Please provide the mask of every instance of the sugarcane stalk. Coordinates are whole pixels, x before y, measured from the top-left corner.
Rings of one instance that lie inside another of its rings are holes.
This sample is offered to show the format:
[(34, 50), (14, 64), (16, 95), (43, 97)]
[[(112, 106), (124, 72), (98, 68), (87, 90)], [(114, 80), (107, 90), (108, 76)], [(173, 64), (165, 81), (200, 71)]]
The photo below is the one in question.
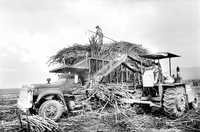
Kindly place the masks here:
[(18, 110), (16, 110), (20, 124), (22, 131), (23, 129), (23, 127), (21, 118), (20, 114)]

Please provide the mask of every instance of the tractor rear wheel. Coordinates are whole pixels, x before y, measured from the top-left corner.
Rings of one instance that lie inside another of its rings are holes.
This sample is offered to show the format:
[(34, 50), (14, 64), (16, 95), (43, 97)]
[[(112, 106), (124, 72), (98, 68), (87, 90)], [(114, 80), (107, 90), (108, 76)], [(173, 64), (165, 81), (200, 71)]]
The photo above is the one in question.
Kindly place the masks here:
[(187, 104), (186, 97), (185, 88), (180, 86), (178, 87), (171, 87), (167, 88), (164, 92), (163, 102), (164, 110), (167, 114), (168, 116), (173, 117), (179, 117), (183, 115), (186, 110), (186, 102)]

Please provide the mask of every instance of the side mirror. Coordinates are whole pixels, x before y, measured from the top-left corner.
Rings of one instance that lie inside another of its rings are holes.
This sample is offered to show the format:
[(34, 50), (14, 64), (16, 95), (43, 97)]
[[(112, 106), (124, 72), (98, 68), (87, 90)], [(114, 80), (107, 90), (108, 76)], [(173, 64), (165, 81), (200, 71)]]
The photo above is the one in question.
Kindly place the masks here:
[(51, 78), (47, 78), (46, 80), (48, 84), (50, 84)]

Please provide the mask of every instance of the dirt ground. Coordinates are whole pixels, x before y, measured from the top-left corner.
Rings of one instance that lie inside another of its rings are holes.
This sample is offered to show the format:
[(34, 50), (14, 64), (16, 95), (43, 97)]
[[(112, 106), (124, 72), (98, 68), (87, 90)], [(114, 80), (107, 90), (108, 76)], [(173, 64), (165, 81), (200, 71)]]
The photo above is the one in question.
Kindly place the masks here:
[[(74, 115), (70, 115), (64, 114), (60, 120), (58, 122), (59, 126), (63, 129), (64, 132), (125, 132), (123, 131), (130, 132), (128, 131), (147, 132), (177, 132), (182, 131), (175, 128), (171, 128), (166, 126), (166, 121), (169, 120), (165, 117), (160, 117), (149, 114), (136, 114), (133, 112), (129, 111), (129, 113), (127, 110), (126, 115), (125, 115), (121, 113), (111, 112), (105, 112), (99, 113), (92, 111), (94, 112), (81, 113)], [(8, 97), (5, 101), (5, 99), (1, 99), (0, 106), (0, 120), (1, 122), (0, 127), (0, 131), (6, 131), (10, 129), (10, 128), (4, 125), (5, 123), (14, 122), (15, 122), (15, 129), (11, 131), (18, 131), (20, 127), (20, 124), (18, 118), (16, 107), (16, 98), (8, 99)]]
[[(125, 132), (123, 131), (128, 132), (132, 131), (141, 132), (180, 132), (181, 130), (172, 127), (168, 127), (166, 124), (167, 119), (164, 117), (156, 117), (152, 115), (148, 115), (146, 114), (142, 115), (138, 115), (134, 114), (128, 117), (125, 116), (121, 114), (107, 113), (103, 113), (99, 114), (95, 112), (88, 112), (86, 113), (80, 113), (79, 115), (75, 115), (70, 117), (63, 116), (58, 122), (59, 126), (61, 127), (64, 132)], [(13, 126), (17, 128), (16, 131), (20, 129), (20, 125), (16, 111), (17, 110), (5, 110), (0, 112), (1, 117), (0, 115), (1, 124), (0, 131), (3, 127), (5, 131), (10, 129), (5, 127), (7, 126), (3, 126), (3, 123), (8, 122), (15, 122), (15, 124), (17, 120), (17, 125)]]
[[(178, 127), (175, 125), (169, 123), (173, 121), (173, 120), (167, 118), (166, 116), (162, 115), (157, 115), (149, 113), (147, 114), (137, 114), (133, 111), (125, 111), (124, 113), (120, 113), (116, 111), (98, 113), (94, 111), (90, 112), (75, 114), (77, 115), (69, 115), (65, 113), (59, 121), (57, 122), (64, 132), (125, 132), (177, 132), (196, 131), (197, 129), (192, 130), (188, 130), (184, 128)], [(20, 126), (20, 124), (18, 118), (16, 107), (16, 102), (17, 96), (15, 95), (4, 96), (0, 95), (0, 131), (6, 131), (12, 128), (10, 131), (14, 132), (19, 130)], [(8, 125), (10, 121), (10, 123), (14, 122), (15, 125), (9, 127), (5, 125), (7, 123)]]

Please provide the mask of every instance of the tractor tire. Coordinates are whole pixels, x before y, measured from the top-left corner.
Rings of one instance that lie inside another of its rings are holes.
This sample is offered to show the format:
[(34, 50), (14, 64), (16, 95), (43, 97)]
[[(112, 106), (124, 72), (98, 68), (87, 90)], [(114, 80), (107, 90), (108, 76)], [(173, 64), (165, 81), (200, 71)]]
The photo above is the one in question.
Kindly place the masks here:
[(56, 121), (60, 118), (64, 111), (64, 106), (59, 102), (55, 100), (49, 100), (45, 102), (40, 106), (39, 110), (39, 114), (40, 116), (49, 118), (55, 121)]
[(180, 87), (171, 87), (167, 88), (164, 92), (163, 103), (164, 110), (167, 115), (172, 118), (176, 118), (182, 116), (186, 110), (186, 103), (187, 103), (186, 99), (186, 95), (184, 87), (178, 86)]

